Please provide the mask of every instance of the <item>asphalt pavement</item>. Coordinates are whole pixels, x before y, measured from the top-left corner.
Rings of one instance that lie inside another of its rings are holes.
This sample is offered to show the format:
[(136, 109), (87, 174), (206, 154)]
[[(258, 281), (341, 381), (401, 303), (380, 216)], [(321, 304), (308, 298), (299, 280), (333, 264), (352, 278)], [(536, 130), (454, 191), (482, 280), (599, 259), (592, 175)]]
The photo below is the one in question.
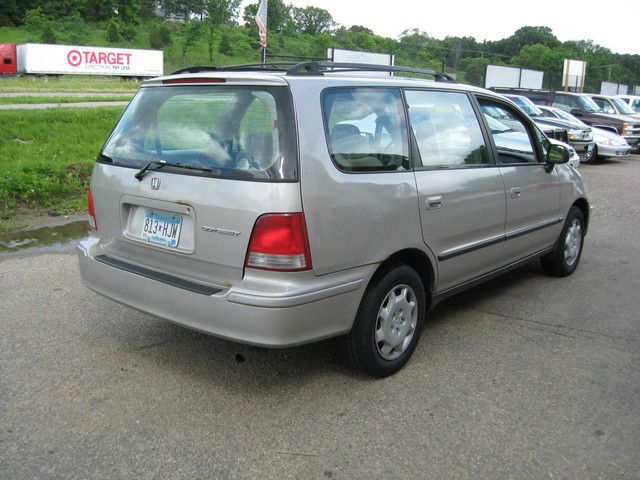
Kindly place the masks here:
[(14, 253), (0, 257), (0, 478), (74, 478), (359, 479), (527, 478), (640, 479), (640, 155), (626, 159), (582, 166), (594, 208), (581, 264), (574, 275), (565, 279), (548, 278), (536, 262), (450, 299), (434, 309), (412, 360), (400, 374), (383, 380), (361, 378), (342, 365), (334, 340), (288, 350), (267, 350), (235, 344), (176, 326), (102, 298), (81, 285), (73, 253)]

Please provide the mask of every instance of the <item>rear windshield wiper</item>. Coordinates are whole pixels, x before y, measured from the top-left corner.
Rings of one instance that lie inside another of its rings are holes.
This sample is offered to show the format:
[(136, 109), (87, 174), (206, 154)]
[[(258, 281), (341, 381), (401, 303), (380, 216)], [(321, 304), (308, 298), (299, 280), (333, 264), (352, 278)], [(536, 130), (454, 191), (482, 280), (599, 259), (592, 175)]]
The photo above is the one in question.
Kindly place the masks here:
[[(149, 162), (138, 171), (134, 176), (140, 182), (150, 170), (156, 170), (166, 166), (174, 168), (210, 172), (214, 171), (210, 168), (202, 166), (196, 166), (179, 163), (171, 163), (164, 160), (154, 160)], [(151, 168), (155, 166), (155, 168)]]

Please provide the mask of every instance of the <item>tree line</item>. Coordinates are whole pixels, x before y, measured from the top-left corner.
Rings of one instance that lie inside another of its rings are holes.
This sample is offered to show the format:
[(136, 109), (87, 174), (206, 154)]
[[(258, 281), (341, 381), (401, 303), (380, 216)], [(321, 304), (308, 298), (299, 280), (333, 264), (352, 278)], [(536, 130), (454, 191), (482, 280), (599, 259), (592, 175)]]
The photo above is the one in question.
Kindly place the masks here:
[[(443, 39), (437, 39), (418, 29), (406, 30), (396, 39), (379, 36), (366, 26), (338, 26), (329, 11), (316, 7), (296, 7), (281, 0), (270, 0), (268, 6), (269, 53), (324, 58), (328, 47), (394, 53), (398, 65), (435, 69), (456, 73), (462, 81), (482, 85), (487, 64), (509, 65), (545, 71), (545, 88), (560, 88), (564, 57), (587, 61), (587, 87), (598, 91), (601, 80), (610, 80), (631, 85), (640, 84), (640, 55), (618, 54), (589, 40), (560, 41), (549, 27), (529, 26), (520, 28), (509, 37), (496, 41), (478, 41), (472, 37), (449, 36)], [(79, 44), (88, 25), (95, 24), (104, 29), (104, 39), (107, 43), (123, 45), (134, 44), (139, 46), (143, 35), (148, 47), (170, 49), (185, 62), (189, 52), (201, 52), (208, 61), (230, 58), (251, 61), (259, 60), (257, 30), (254, 20), (258, 2), (247, 5), (241, 14), (239, 0), (3, 0), (0, 9), (0, 25), (24, 28), (42, 33), (41, 41), (56, 42), (56, 26), (62, 24), (57, 30)]]

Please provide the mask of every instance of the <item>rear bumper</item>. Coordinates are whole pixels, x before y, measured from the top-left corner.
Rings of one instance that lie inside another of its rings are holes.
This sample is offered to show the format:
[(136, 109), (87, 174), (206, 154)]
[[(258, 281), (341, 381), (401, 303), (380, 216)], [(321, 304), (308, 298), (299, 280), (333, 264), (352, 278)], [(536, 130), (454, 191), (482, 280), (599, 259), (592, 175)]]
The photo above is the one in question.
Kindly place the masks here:
[(179, 287), (96, 260), (96, 256), (104, 255), (97, 238), (91, 238), (78, 244), (79, 269), (83, 283), (94, 291), (123, 304), (187, 327), (223, 338), (249, 344), (267, 347), (287, 347), (311, 342), (346, 333), (351, 329), (359, 304), (367, 284), (375, 269), (374, 265), (357, 268), (318, 277), (309, 272), (300, 276), (301, 282), (281, 282), (274, 288), (260, 290), (259, 285), (265, 285), (265, 272), (258, 271), (249, 273), (237, 284), (210, 295)]

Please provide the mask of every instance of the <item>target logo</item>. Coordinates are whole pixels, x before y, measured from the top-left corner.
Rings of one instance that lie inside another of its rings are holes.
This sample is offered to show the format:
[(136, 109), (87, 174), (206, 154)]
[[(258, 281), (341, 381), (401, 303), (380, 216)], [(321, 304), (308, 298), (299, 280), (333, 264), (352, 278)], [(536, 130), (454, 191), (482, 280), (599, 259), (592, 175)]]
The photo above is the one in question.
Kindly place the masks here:
[(67, 60), (70, 65), (75, 67), (79, 66), (82, 62), (82, 54), (77, 50), (70, 50), (67, 56)]

